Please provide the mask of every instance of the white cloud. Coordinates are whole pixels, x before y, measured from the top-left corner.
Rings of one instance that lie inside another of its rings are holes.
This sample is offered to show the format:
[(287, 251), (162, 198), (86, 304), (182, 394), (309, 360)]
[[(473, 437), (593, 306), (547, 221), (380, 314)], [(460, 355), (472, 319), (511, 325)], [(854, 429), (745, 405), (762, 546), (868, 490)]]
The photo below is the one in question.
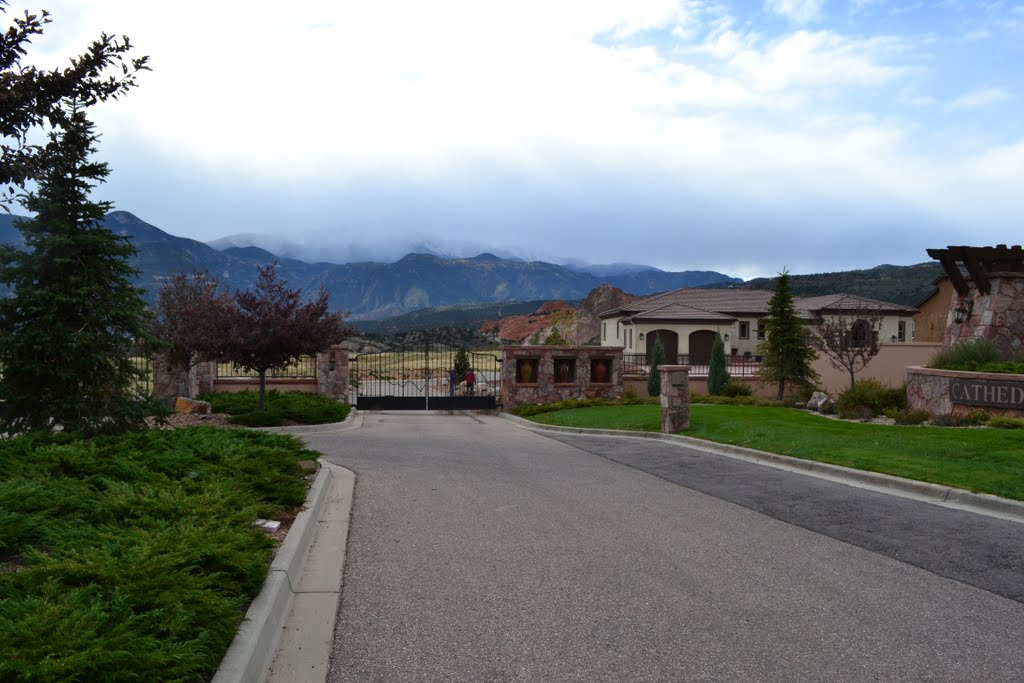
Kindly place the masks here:
[(1011, 98), (1011, 93), (1004, 88), (992, 87), (974, 90), (959, 96), (948, 104), (948, 108), (952, 110), (972, 110), (980, 108), (987, 107), (1003, 102)]
[(782, 16), (788, 20), (800, 24), (804, 24), (819, 20), (824, 0), (765, 0), (764, 5), (765, 11)]

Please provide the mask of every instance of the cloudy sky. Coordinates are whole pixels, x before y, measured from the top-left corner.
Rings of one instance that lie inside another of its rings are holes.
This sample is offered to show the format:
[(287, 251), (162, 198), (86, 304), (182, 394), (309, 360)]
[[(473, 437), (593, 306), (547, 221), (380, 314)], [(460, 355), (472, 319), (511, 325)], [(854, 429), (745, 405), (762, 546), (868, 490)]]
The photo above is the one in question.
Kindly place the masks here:
[(31, 62), (47, 66), (80, 49), (101, 31), (129, 35), (154, 68), (127, 98), (94, 111), (112, 174), (98, 196), (173, 234), (207, 241), (238, 233), (261, 233), (301, 244), (328, 259), (340, 255), (391, 260), (414, 243), (465, 256), (483, 250), (549, 260), (645, 263), (667, 269), (713, 269), (742, 277), (774, 274), (784, 267), (802, 273), (927, 261), (926, 248), (957, 244), (1021, 243), (1024, 203), (1024, 0), (517, 0), (354, 0), (231, 1), (47, 0), (38, 6), (12, 0), (10, 12), (46, 7), (55, 19), (30, 53)]

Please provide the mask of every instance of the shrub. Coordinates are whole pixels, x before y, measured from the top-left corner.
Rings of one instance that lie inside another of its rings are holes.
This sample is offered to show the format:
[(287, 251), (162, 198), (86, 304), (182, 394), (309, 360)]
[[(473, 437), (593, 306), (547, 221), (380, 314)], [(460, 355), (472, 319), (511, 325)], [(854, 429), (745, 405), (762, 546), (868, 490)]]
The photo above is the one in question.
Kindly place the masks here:
[(936, 415), (931, 420), (932, 426), (945, 427), (964, 427), (977, 426), (965, 415), (960, 415), (952, 414), (950, 415)]
[(1015, 418), (1000, 416), (991, 416), (988, 421), (988, 425), (993, 428), (1010, 429), (1024, 429), (1024, 418)]
[(974, 370), (981, 365), (1000, 362), (1002, 358), (999, 348), (990, 340), (982, 338), (973, 338), (958, 343), (937, 353), (930, 361), (929, 367), (941, 369), (960, 370)]
[(713, 345), (709, 368), (708, 385), (709, 394), (714, 395), (721, 395), (723, 388), (730, 382), (730, 375), (726, 369), (726, 363), (723, 340), (720, 334), (716, 334)]
[(626, 405), (634, 405), (642, 403), (642, 400), (633, 386), (627, 386), (624, 391), (620, 402)]
[(894, 419), (895, 423), (901, 425), (919, 425), (924, 423), (932, 417), (928, 411), (921, 409), (898, 409), (890, 408), (885, 411), (885, 415)]
[(866, 379), (859, 382), (841, 394), (836, 402), (835, 409), (837, 414), (844, 419), (864, 420), (883, 414), (886, 409), (891, 408), (902, 410), (906, 408), (906, 387), (891, 388), (874, 379)]
[(753, 396), (753, 391), (749, 384), (745, 383), (739, 383), (730, 381), (720, 390), (720, 396), (732, 398)]
[(248, 426), (275, 426), (290, 422), (301, 424), (320, 424), (343, 421), (350, 411), (350, 406), (325, 396), (303, 392), (280, 392), (272, 390), (267, 393), (267, 407), (266, 414), (262, 416), (254, 416), (250, 414), (258, 412), (258, 393), (253, 391), (235, 392), (221, 392), (201, 395), (200, 399), (209, 401), (213, 412), (228, 413), (232, 423)]
[(992, 416), (984, 410), (978, 409), (972, 409), (966, 413), (965, 418), (973, 424), (978, 425), (986, 424), (991, 420)]

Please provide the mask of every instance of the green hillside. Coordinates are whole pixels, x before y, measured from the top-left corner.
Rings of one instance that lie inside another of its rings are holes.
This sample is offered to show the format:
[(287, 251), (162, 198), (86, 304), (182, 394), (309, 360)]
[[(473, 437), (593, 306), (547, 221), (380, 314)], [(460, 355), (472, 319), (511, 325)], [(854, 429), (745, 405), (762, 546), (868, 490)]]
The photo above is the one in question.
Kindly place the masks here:
[[(847, 293), (903, 305), (913, 306), (934, 288), (933, 282), (943, 271), (937, 261), (905, 266), (882, 265), (869, 269), (790, 276), (794, 296), (807, 297), (839, 293)], [(748, 289), (772, 289), (773, 278), (757, 278), (732, 287)]]
[(380, 320), (354, 320), (349, 323), (363, 334), (380, 334), (389, 335), (416, 330), (424, 330), (445, 327), (468, 328), (477, 329), (486, 321), (513, 315), (526, 315), (536, 310), (547, 300), (535, 300), (523, 302), (509, 302), (474, 304), (461, 304), (423, 309)]

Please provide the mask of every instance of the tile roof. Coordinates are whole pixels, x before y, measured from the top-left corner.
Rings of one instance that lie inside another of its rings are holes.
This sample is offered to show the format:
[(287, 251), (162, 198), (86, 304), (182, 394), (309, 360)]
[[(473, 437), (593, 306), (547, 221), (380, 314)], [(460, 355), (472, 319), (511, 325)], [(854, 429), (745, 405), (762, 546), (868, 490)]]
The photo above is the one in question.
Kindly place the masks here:
[[(765, 290), (715, 289), (680, 289), (644, 298), (623, 306), (603, 312), (598, 316), (602, 318), (625, 316), (637, 320), (653, 320), (732, 321), (739, 315), (758, 316), (767, 314), (769, 301), (774, 292)], [(816, 313), (826, 311), (847, 311), (871, 309), (890, 314), (912, 314), (916, 312), (916, 308), (841, 293), (814, 297), (795, 297), (794, 301), (799, 317), (811, 319)]]

